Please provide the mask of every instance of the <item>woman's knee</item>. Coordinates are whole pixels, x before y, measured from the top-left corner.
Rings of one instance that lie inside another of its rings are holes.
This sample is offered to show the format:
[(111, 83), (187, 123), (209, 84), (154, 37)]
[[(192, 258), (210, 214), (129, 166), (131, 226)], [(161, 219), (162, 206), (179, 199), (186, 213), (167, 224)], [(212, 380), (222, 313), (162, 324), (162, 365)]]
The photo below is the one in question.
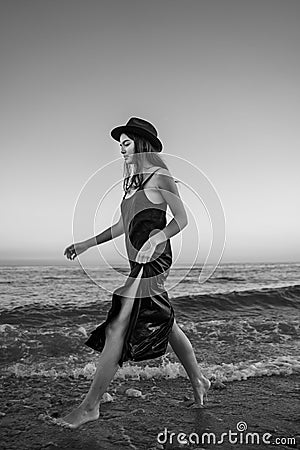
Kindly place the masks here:
[(115, 319), (115, 320), (111, 322), (106, 326), (105, 333), (107, 338), (120, 337), (125, 333), (126, 329), (126, 321), (117, 319)]
[(132, 308), (133, 305), (128, 304), (125, 300), (125, 303), (122, 304), (122, 308), (120, 312), (118, 317), (117, 317), (107, 325), (105, 332), (107, 337), (111, 338), (116, 336), (120, 337), (125, 334), (126, 331), (129, 324)]
[(174, 321), (170, 334), (170, 341), (173, 342), (175, 341), (173, 340), (178, 340), (183, 338), (187, 336), (185, 334), (183, 331), (180, 327), (175, 320)]

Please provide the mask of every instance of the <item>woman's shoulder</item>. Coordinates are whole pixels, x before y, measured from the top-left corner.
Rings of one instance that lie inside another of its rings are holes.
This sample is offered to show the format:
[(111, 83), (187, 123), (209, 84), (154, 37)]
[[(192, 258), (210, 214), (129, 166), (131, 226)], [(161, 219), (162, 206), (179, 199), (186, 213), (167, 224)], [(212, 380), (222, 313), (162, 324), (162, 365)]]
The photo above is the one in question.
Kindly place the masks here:
[(158, 167), (152, 170), (156, 172), (152, 178), (154, 178), (153, 182), (156, 187), (166, 189), (175, 184), (175, 181), (172, 175), (169, 170), (169, 169), (161, 167)]
[(158, 166), (153, 168), (153, 172), (155, 172), (155, 175), (160, 176), (158, 175), (163, 175), (172, 176), (169, 170), (169, 169)]
[(163, 180), (167, 181), (168, 180), (173, 179), (173, 177), (169, 169), (168, 168), (158, 167), (154, 169), (155, 173), (154, 176), (156, 176), (156, 179), (159, 180)]

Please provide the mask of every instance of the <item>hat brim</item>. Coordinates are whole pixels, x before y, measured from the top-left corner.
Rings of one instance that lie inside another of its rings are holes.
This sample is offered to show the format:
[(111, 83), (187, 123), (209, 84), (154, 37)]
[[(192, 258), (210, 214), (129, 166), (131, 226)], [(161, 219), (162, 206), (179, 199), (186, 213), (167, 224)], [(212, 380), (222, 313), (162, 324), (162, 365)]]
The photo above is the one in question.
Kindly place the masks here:
[(141, 130), (141, 128), (139, 127), (132, 126), (128, 126), (124, 125), (126, 126), (120, 126), (115, 128), (111, 131), (111, 135), (114, 140), (119, 141), (122, 133), (131, 132), (140, 136), (145, 137), (146, 137), (157, 151), (161, 153), (163, 146), (160, 140), (155, 136), (151, 133), (146, 130)]

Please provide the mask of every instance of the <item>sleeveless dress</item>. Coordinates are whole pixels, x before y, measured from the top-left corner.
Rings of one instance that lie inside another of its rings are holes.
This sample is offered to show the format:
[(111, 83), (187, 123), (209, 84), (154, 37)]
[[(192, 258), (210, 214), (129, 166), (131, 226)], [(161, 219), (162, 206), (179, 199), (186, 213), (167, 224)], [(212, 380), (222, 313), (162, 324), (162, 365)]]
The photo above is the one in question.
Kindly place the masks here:
[(137, 263), (135, 259), (138, 252), (148, 238), (166, 226), (166, 211), (167, 205), (166, 201), (156, 204), (151, 202), (147, 197), (142, 186), (160, 169), (156, 169), (143, 182), (133, 195), (127, 198), (125, 192), (121, 205), (121, 211), (124, 227), (126, 248), (131, 270), (124, 285), (113, 291), (111, 307), (107, 314), (106, 320), (93, 331), (85, 344), (95, 350), (101, 352), (105, 344), (105, 330), (107, 325), (118, 316), (121, 308), (121, 298), (126, 296), (126, 291), (142, 270), (141, 276), (132, 308), (129, 323), (125, 335), (122, 353), (118, 363), (121, 368), (126, 360), (141, 361), (159, 357), (166, 353), (169, 337), (174, 321), (174, 310), (169, 301), (168, 294), (164, 287), (164, 283), (168, 275), (172, 262), (172, 251), (169, 239), (157, 246), (151, 260), (146, 263)]

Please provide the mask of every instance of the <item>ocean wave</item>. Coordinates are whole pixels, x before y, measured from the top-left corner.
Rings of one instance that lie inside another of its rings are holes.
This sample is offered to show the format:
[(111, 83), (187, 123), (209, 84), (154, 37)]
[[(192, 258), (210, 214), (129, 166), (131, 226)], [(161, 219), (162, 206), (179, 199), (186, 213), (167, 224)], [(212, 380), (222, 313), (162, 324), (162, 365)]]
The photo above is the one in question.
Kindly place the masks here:
[(212, 311), (237, 311), (246, 310), (250, 308), (258, 310), (262, 309), (284, 307), (300, 309), (300, 285), (291, 285), (277, 288), (266, 288), (238, 291), (234, 291), (227, 293), (205, 294), (196, 294), (177, 297), (171, 299), (173, 304), (179, 307), (186, 312), (190, 312), (194, 309), (203, 311), (207, 310)]
[[(258, 377), (275, 375), (288, 376), (296, 373), (300, 373), (300, 357), (290, 356), (281, 356), (259, 361), (243, 361), (236, 363), (205, 365), (201, 364), (201, 370), (207, 378), (218, 380), (222, 382), (229, 382), (245, 380), (252, 377)], [(6, 376), (13, 375), (17, 377), (24, 378), (33, 376), (54, 378), (63, 377), (67, 377), (92, 379), (96, 369), (96, 363), (92, 362), (88, 362), (83, 367), (69, 367), (65, 365), (55, 368), (54, 367), (48, 368), (41, 364), (27, 365), (19, 363), (14, 364), (6, 368), (5, 373)], [(183, 366), (179, 363), (170, 361), (165, 356), (161, 365), (157, 366), (130, 364), (125, 363), (117, 372), (115, 379), (123, 380), (132, 379), (136, 380), (155, 379), (174, 379), (180, 377), (188, 378)]]
[[(72, 281), (76, 278), (73, 276), (66, 276), (64, 275), (56, 276), (52, 275), (54, 276), (42, 276), (41, 280), (72, 280)], [(81, 282), (81, 278), (78, 277), (78, 278)]]
[(229, 282), (244, 282), (247, 280), (244, 278), (238, 277), (220, 276), (215, 276), (217, 277), (212, 277), (207, 280), (207, 282), (213, 283), (221, 281), (224, 282), (224, 281)]
[[(203, 321), (204, 313), (211, 316), (214, 315), (216, 319), (225, 312), (233, 312), (246, 313), (253, 310), (257, 313), (264, 310), (288, 308), (292, 311), (300, 308), (300, 285), (293, 285), (277, 288), (266, 288), (238, 291), (233, 291), (228, 293), (200, 294), (187, 295), (170, 298), (171, 302), (179, 316), (192, 320), (193, 317), (198, 317), (201, 311)], [(50, 304), (41, 304), (36, 301), (28, 305), (18, 306), (7, 308), (2, 308), (1, 315), (1, 323), (7, 323), (13, 325), (21, 324), (25, 326), (40, 326), (47, 323), (64, 323), (68, 324), (95, 321), (100, 321), (105, 317), (107, 312), (111, 305), (111, 299), (98, 299), (79, 305), (71, 303), (65, 304), (58, 303)]]
[[(245, 278), (237, 277), (232, 277), (221, 276), (217, 277), (212, 277), (207, 280), (206, 279), (206, 283), (216, 284), (221, 283), (225, 283), (223, 282), (229, 283), (227, 282), (234, 283), (245, 283), (246, 281), (246, 279)], [(194, 285), (196, 281), (194, 277), (190, 278), (187, 277), (179, 282), (179, 284), (192, 284)]]
[(1, 322), (16, 325), (22, 324), (24, 326), (40, 326), (44, 324), (51, 323), (60, 324), (58, 323), (72, 324), (89, 320), (87, 317), (96, 319), (97, 320), (101, 320), (105, 315), (105, 309), (109, 310), (109, 305), (99, 305), (99, 302), (89, 303), (83, 306), (69, 305), (44, 305), (37, 303), (29, 304), (31, 305), (18, 306), (12, 309), (1, 311)]

